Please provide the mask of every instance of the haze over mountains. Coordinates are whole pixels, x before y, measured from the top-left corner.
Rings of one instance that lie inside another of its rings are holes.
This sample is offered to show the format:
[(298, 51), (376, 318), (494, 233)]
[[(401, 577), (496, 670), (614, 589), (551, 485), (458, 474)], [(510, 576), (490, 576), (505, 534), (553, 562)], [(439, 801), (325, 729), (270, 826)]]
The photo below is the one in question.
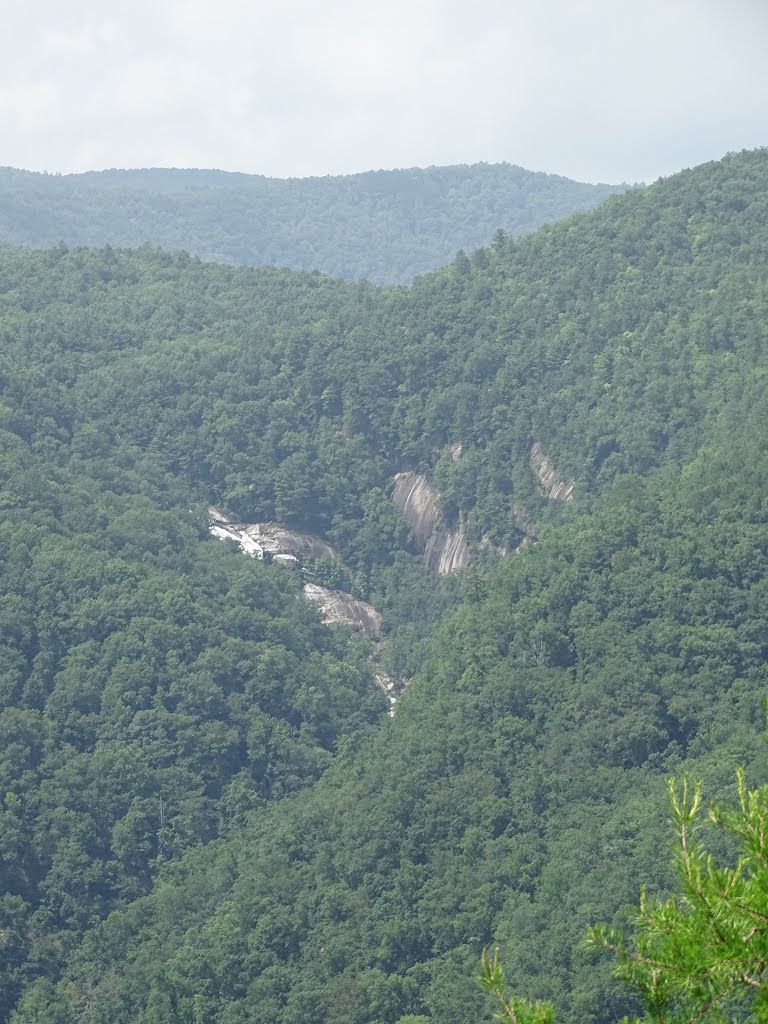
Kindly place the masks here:
[[(768, 652), (768, 149), (704, 164), (517, 239), (489, 228), (480, 247), (403, 289), (297, 271), (210, 264), (159, 249), (53, 248), (0, 251), (0, 532), (0, 879), (0, 1016), (13, 1024), (193, 1024), (476, 1024), (492, 1014), (476, 981), (481, 948), (500, 944), (515, 991), (556, 1001), (560, 1021), (608, 1024), (637, 1009), (604, 960), (593, 961), (579, 945), (590, 922), (624, 923), (644, 880), (652, 893), (670, 889), (664, 777), (690, 770), (715, 798), (731, 795), (736, 764), (747, 763), (752, 783), (768, 778), (762, 740)], [(320, 537), (338, 554), (290, 568), (247, 558), (208, 534), (209, 502), (248, 523), (275, 521)], [(300, 594), (306, 578), (369, 601), (382, 616), (381, 666), (408, 685), (391, 718), (365, 641), (323, 621)], [(430, 570), (394, 495), (397, 474), (420, 474), (439, 497), (440, 525), (462, 534), (469, 565), (445, 576)], [(366, 273), (409, 273), (360, 247)]]
[(447, 263), (459, 249), (486, 245), (497, 228), (516, 236), (574, 212), (589, 210), (627, 186), (591, 185), (506, 164), (475, 165), (371, 172), (346, 176), (282, 180), (220, 171), (166, 170), (108, 171), (59, 176), (0, 168), (0, 242), (43, 247), (58, 244), (133, 247), (146, 243), (170, 249), (184, 249), (206, 260), (259, 266), (270, 265), (320, 271), (350, 279), (366, 278), (380, 284), (401, 283)]

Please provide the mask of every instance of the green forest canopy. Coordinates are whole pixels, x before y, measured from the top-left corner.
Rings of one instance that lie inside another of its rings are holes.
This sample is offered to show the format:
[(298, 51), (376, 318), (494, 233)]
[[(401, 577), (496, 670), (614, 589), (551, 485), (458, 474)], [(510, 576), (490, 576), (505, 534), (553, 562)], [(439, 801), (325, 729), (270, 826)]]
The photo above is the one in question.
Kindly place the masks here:
[[(18, 1024), (45, 1021), (401, 1024), (482, 1021), (488, 1010), (475, 978), (481, 948), (501, 945), (513, 990), (557, 1003), (559, 1020), (610, 1022), (635, 1009), (625, 991), (579, 945), (589, 923), (623, 923), (645, 878), (652, 893), (668, 892), (663, 776), (687, 768), (726, 799), (741, 761), (758, 783), (766, 776), (760, 742), (766, 659), (766, 498), (768, 151), (754, 151), (697, 168), (516, 241), (506, 236), (404, 289), (336, 281), (318, 274), (209, 265), (155, 250), (70, 249), (0, 254), (2, 485), (2, 839), (3, 1018)], [(291, 574), (241, 558), (207, 537), (205, 507), (211, 500), (252, 521), (276, 518), (323, 534), (339, 549), (357, 590), (383, 610), (388, 657), (414, 679), (393, 718), (372, 682), (367, 646), (321, 624)], [(457, 579), (428, 576), (387, 493), (394, 472), (424, 470), (440, 488), (445, 519), (465, 522), (475, 564)], [(567, 507), (543, 499), (528, 461), (533, 439), (577, 487)], [(540, 542), (501, 560), (481, 542), (511, 549), (529, 518), (539, 523)]]
[(591, 209), (628, 186), (582, 184), (560, 176), (533, 172), (505, 163), (367, 172), (353, 175), (285, 180), (217, 171), (162, 169), (92, 172), (76, 175), (50, 175), (0, 168), (0, 241), (24, 246), (83, 245), (138, 246), (146, 242), (170, 249), (183, 249), (208, 260), (235, 264), (283, 266), (320, 271), (350, 279), (366, 278), (384, 284), (404, 282), (449, 262), (458, 250), (486, 244), (498, 227), (515, 236), (578, 211)]

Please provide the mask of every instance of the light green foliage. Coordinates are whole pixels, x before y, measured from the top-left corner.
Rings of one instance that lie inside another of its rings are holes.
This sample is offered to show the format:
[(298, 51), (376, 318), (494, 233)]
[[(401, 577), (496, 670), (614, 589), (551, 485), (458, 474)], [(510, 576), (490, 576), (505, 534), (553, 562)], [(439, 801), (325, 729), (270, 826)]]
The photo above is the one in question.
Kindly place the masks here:
[[(692, 788), (685, 774), (681, 786), (669, 779), (668, 790), (676, 837), (675, 861), (680, 893), (667, 900), (651, 899), (643, 889), (639, 909), (632, 917), (630, 939), (614, 927), (594, 926), (588, 932), (588, 947), (612, 952), (617, 961), (615, 975), (636, 991), (646, 1015), (631, 1020), (651, 1024), (720, 1024), (733, 1019), (767, 1020), (768, 1016), (766, 973), (768, 966), (768, 787), (747, 791), (743, 768), (738, 771), (738, 807), (730, 808), (712, 804), (708, 821), (732, 838), (738, 854), (732, 866), (720, 865), (700, 842), (702, 791), (701, 783)], [(524, 1024), (550, 1024), (554, 1012), (550, 1003), (531, 1003), (509, 994), (497, 949), (492, 957), (486, 951), (482, 953), (480, 983), (499, 1005), (498, 1019)]]
[(550, 1024), (553, 1020), (553, 1010), (550, 1004), (540, 1002), (530, 1003), (522, 999), (509, 995), (506, 990), (503, 968), (499, 958), (498, 948), (491, 957), (485, 949), (481, 957), (482, 972), (480, 978), (483, 989), (493, 997), (499, 1008), (496, 1014), (496, 1019), (514, 1024)]
[(718, 1022), (740, 1017), (745, 1010), (753, 1020), (768, 1020), (765, 973), (768, 966), (768, 788), (747, 791), (743, 769), (738, 774), (738, 808), (711, 807), (708, 820), (736, 840), (739, 854), (733, 866), (719, 865), (700, 842), (701, 785), (691, 789), (686, 775), (680, 788), (670, 781), (670, 800), (678, 841), (676, 860), (681, 889), (680, 895), (667, 901), (651, 900), (643, 893), (630, 944), (616, 930), (599, 926), (591, 930), (590, 940), (595, 946), (615, 952), (618, 962), (616, 974), (636, 989), (647, 1011), (645, 1019), (656, 1024), (690, 1024), (695, 1021)]

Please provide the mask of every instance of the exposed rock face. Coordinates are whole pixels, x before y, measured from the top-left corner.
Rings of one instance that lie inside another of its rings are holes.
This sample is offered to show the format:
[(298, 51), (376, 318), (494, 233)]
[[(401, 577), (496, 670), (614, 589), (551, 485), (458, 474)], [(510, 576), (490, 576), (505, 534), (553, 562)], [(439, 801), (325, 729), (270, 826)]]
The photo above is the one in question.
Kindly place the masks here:
[(409, 471), (395, 475), (392, 496), (393, 503), (402, 510), (410, 529), (410, 539), (423, 550), (433, 534), (439, 517), (437, 503), (439, 495), (424, 476)]
[(411, 541), (424, 552), (425, 560), (428, 567), (440, 573), (448, 573), (465, 566), (469, 560), (463, 523), (452, 530), (442, 523), (438, 504), (439, 494), (424, 475), (406, 471), (395, 476), (392, 497), (393, 502), (401, 509), (409, 525)]
[[(237, 541), (242, 551), (259, 560), (270, 560), (274, 563), (300, 567), (302, 559), (323, 556), (338, 557), (333, 548), (314, 535), (290, 530), (280, 523), (246, 524), (220, 509), (209, 506), (209, 531), (215, 537)], [(303, 597), (317, 605), (326, 624), (342, 623), (374, 642), (373, 664), (376, 665), (382, 645), (382, 627), (381, 616), (373, 606), (342, 591), (332, 590), (307, 581), (302, 588)], [(399, 684), (376, 666), (374, 681), (388, 698), (391, 715), (399, 695), (407, 687), (408, 680), (400, 680)]]
[(212, 535), (223, 540), (233, 540), (238, 543), (242, 551), (252, 557), (263, 561), (264, 555), (263, 550), (247, 533), (239, 524), (232, 523), (211, 522), (208, 529)]
[(379, 672), (374, 675), (374, 682), (383, 692), (387, 698), (390, 704), (389, 715), (393, 715), (399, 692), (395, 681), (390, 677), (385, 674)]
[(373, 640), (381, 639), (381, 617), (374, 607), (341, 591), (328, 589), (313, 583), (306, 583), (303, 588), (304, 597), (316, 603), (320, 608), (325, 624), (342, 623)]
[[(342, 591), (328, 589), (313, 583), (306, 583), (303, 588), (304, 597), (319, 606), (325, 624), (341, 623), (351, 627), (353, 631), (366, 637), (374, 642), (373, 664), (376, 665), (381, 646), (381, 616), (373, 606)], [(383, 691), (389, 702), (391, 716), (394, 712), (395, 704), (410, 680), (401, 680), (400, 685), (377, 666), (374, 675), (374, 682)]]
[(574, 482), (563, 481), (546, 455), (540, 442), (536, 441), (532, 445), (529, 456), (531, 466), (537, 477), (544, 492), (549, 499), (567, 502), (573, 499)]
[(454, 529), (449, 530), (441, 524), (426, 546), (425, 553), (425, 559), (428, 567), (435, 570), (441, 574), (446, 574), (464, 567), (468, 564), (469, 557), (465, 537), (463, 524)]
[[(317, 536), (290, 530), (281, 524), (244, 524), (211, 505), (209, 509), (210, 521), (209, 531), (216, 537), (235, 540), (244, 552), (260, 560), (267, 558), (279, 564), (298, 565), (302, 559), (327, 555), (335, 557), (336, 552)], [(319, 604), (325, 623), (343, 623), (372, 640), (380, 640), (382, 631), (380, 615), (372, 606), (342, 591), (328, 589), (317, 584), (306, 582), (303, 587), (304, 598)]]
[(336, 553), (332, 547), (314, 535), (292, 530), (280, 523), (267, 523), (245, 524), (228, 514), (210, 505), (209, 509), (210, 525), (210, 532), (221, 539), (235, 540), (244, 552), (262, 561), (267, 556), (278, 561), (289, 561), (284, 556), (292, 556), (293, 560), (299, 560), (324, 556), (336, 557)]

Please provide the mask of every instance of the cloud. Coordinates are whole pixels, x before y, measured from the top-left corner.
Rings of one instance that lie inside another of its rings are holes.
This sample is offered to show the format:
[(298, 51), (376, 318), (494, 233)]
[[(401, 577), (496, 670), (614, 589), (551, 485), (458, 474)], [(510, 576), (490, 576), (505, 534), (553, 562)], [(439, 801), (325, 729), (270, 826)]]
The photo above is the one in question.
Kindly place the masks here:
[(44, 32), (39, 43), (39, 55), (44, 60), (48, 58), (67, 58), (79, 60), (97, 53), (114, 41), (118, 33), (115, 23), (110, 20), (95, 24), (86, 23), (73, 30), (56, 29)]
[(763, 115), (768, 103), (768, 63), (764, 58), (768, 11), (759, 0), (734, 0), (727, 7), (717, 0), (650, 0), (631, 8), (603, 0), (542, 0), (535, 5), (519, 0), (394, 0), (384, 6), (365, 0), (291, 0), (143, 0), (111, 2), (32, 0), (6, 18), (0, 44), (0, 113), (4, 127), (0, 163), (63, 171), (103, 166), (217, 166), (282, 176), (346, 172), (378, 167), (503, 160), (592, 180), (650, 179), (686, 165), (767, 141)]

